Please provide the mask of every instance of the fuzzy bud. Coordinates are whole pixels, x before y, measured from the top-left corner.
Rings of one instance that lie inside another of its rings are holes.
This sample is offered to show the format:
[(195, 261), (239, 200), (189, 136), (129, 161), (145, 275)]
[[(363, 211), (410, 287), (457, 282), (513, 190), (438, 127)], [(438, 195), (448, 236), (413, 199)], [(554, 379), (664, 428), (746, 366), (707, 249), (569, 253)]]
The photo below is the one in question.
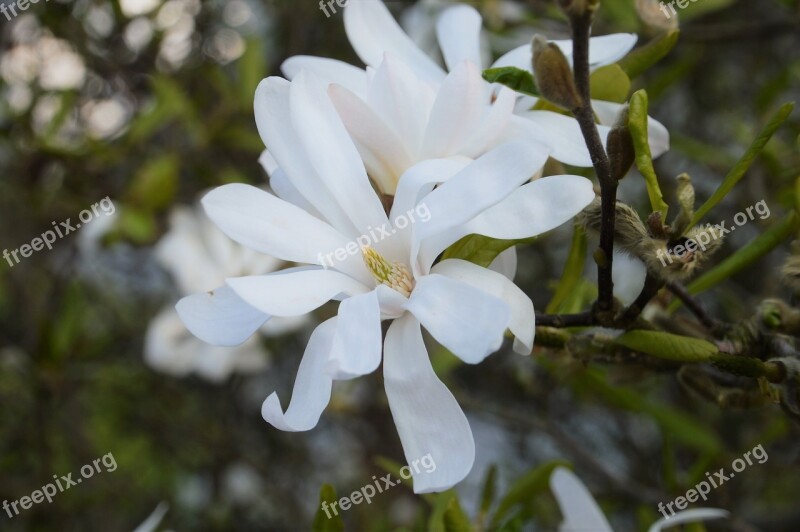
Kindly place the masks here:
[(569, 111), (579, 108), (582, 104), (582, 100), (575, 86), (572, 70), (566, 58), (560, 48), (539, 35), (535, 35), (532, 40), (533, 58), (533, 70), (537, 87), (542, 96), (547, 100)]
[(677, 177), (677, 197), (680, 208), (680, 212), (673, 222), (672, 227), (672, 233), (675, 235), (681, 235), (685, 232), (694, 216), (695, 195), (695, 191), (691, 181), (691, 177), (686, 172)]

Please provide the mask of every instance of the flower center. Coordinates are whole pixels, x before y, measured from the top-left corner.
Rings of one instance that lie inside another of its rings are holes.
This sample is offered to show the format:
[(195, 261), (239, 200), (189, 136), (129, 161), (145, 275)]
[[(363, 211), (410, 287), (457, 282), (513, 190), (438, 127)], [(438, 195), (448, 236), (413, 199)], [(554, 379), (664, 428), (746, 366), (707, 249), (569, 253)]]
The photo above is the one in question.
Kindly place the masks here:
[(365, 264), (378, 283), (388, 286), (407, 297), (409, 296), (414, 287), (414, 283), (412, 275), (406, 266), (399, 262), (391, 263), (370, 246), (362, 246), (361, 250)]

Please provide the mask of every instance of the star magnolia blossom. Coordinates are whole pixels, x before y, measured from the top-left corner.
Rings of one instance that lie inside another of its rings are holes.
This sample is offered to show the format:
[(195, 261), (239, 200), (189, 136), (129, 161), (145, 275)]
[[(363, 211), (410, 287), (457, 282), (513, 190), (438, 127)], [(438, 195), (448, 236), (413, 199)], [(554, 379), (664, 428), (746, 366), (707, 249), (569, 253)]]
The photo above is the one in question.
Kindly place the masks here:
[[(155, 248), (156, 258), (173, 276), (182, 294), (186, 295), (214, 288), (231, 276), (272, 272), (282, 263), (273, 257), (255, 252), (239, 245), (229, 239), (200, 211), (179, 205), (170, 215), (170, 228)], [(206, 344), (188, 333), (172, 305), (160, 311), (150, 324), (145, 339), (145, 360), (153, 368), (171, 375), (184, 376), (193, 372), (213, 382), (221, 382), (233, 373), (251, 373), (267, 368), (269, 355), (261, 345), (259, 338), (254, 336), (238, 347), (220, 347)], [(303, 320), (273, 320), (263, 332), (271, 335), (290, 331), (301, 325)]]
[[(550, 477), (550, 486), (559, 506), (564, 520), (559, 527), (559, 532), (613, 532), (613, 530), (596, 502), (584, 484), (569, 470), (565, 468), (557, 468)], [(698, 508), (678, 512), (668, 518), (661, 518), (649, 528), (649, 532), (659, 532), (665, 528), (703, 520), (724, 518), (728, 516), (729, 512), (720, 509), (706, 508)]]
[[(435, 156), (463, 155), (472, 157), (499, 142), (513, 138), (537, 139), (551, 147), (552, 157), (567, 164), (588, 167), (593, 165), (578, 124), (573, 118), (550, 111), (530, 111), (537, 99), (492, 86), (481, 78), (482, 59), (480, 41), (482, 18), (473, 7), (458, 4), (443, 11), (436, 26), (439, 45), (450, 74), (430, 58), (408, 37), (380, 0), (359, 0), (347, 4), (344, 11), (345, 27), (349, 41), (360, 58), (368, 67), (366, 71), (338, 60), (308, 56), (295, 56), (283, 62), (282, 71), (290, 80), (302, 70), (308, 70), (333, 83), (331, 94), (372, 175), (396, 179), (409, 165), (431, 154)], [(632, 34), (615, 34), (590, 39), (590, 65), (593, 70), (616, 62), (632, 49), (638, 39)], [(618, 103), (593, 100), (593, 107), (598, 118), (601, 138), (605, 139), (621, 107)], [(501, 56), (491, 67), (512, 66), (531, 71), (532, 54), (530, 43)], [(650, 143), (653, 156), (658, 157), (669, 148), (669, 134), (663, 125), (650, 118)], [(572, 40), (554, 41), (571, 61)], [(480, 145), (470, 138), (481, 130)], [(386, 85), (396, 88), (391, 92), (386, 91)], [(438, 109), (432, 104), (434, 93)], [(449, 121), (442, 120), (447, 113)]]
[[(565, 223), (593, 200), (592, 182), (578, 176), (551, 176), (525, 184), (544, 164), (550, 151), (539, 143), (506, 142), (474, 160), (465, 157), (427, 160), (411, 167), (399, 180), (388, 217), (357, 151), (326, 92), (327, 83), (304, 71), (291, 82), (278, 78), (266, 78), (257, 89), (255, 105), (258, 129), (276, 162), (277, 196), (240, 183), (226, 185), (212, 191), (202, 201), (208, 215), (229, 237), (252, 249), (303, 265), (267, 275), (231, 278), (219, 289), (185, 298), (176, 306), (188, 329), (209, 343), (229, 345), (241, 342), (272, 316), (303, 316), (331, 300), (340, 300), (337, 315), (320, 324), (311, 336), (298, 371), (289, 407), (284, 411), (276, 392), (268, 396), (261, 409), (264, 419), (282, 431), (303, 431), (313, 429), (330, 399), (332, 382), (371, 373), (382, 363), (388, 401), (408, 462), (429, 454), (438, 466), (432, 473), (413, 473), (416, 493), (446, 490), (464, 478), (473, 466), (475, 447), (468, 421), (453, 396), (434, 373), (421, 334), (421, 326), (466, 363), (478, 363), (501, 346), (506, 328), (515, 335), (515, 350), (528, 354), (533, 346), (535, 314), (531, 300), (504, 275), (462, 260), (433, 261), (444, 249), (464, 235), (475, 233), (503, 239), (535, 236)], [(377, 227), (390, 228), (390, 237), (374, 242), (328, 268), (322, 268), (321, 255), (347, 246)], [(430, 214), (428, 221), (408, 225), (395, 223), (402, 214), (423, 203)], [(382, 340), (381, 320), (393, 321)]]

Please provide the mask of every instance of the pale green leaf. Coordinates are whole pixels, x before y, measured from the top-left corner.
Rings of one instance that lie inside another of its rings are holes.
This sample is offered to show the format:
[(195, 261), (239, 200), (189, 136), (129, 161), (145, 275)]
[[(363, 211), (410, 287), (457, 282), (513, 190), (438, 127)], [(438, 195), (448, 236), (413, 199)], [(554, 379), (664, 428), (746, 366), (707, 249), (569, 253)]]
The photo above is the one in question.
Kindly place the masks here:
[(633, 94), (630, 101), (629, 124), (636, 154), (636, 165), (646, 182), (648, 194), (653, 212), (661, 212), (663, 220), (666, 220), (668, 206), (664, 200), (653, 164), (649, 142), (648, 127), (648, 97), (645, 90), (639, 90)]

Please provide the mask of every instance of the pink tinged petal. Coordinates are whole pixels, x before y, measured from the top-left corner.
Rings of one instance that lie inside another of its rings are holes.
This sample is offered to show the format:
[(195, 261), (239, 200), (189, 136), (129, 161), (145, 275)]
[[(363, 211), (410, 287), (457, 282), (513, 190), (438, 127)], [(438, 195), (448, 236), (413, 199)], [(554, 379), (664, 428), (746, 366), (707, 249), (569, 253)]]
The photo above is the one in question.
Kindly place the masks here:
[(254, 101), (256, 124), (262, 139), (279, 166), (283, 169), (291, 182), (300, 194), (337, 229), (347, 232), (352, 231), (352, 225), (339, 204), (317, 174), (302, 147), (303, 145), (293, 126), (290, 111), (290, 82), (282, 78), (270, 77), (262, 81), (257, 88)]
[(466, 60), (479, 66), (482, 64), (481, 59), (480, 39), (482, 23), (482, 17), (474, 7), (463, 5), (458, 5), (446, 9), (441, 15), (437, 23), (436, 29), (438, 41), (448, 69), (454, 70), (459, 63)]
[(511, 319), (511, 311), (504, 301), (482, 289), (476, 288), (467, 283), (437, 274), (432, 274), (417, 279), (415, 289), (404, 307), (415, 316), (437, 341), (467, 363), (476, 364), (498, 349), (502, 345), (504, 333)]
[(312, 311), (333, 299), (366, 293), (370, 290), (363, 284), (349, 276), (333, 270), (317, 269), (303, 269), (287, 272), (279, 272), (267, 275), (232, 278), (227, 280), (228, 285), (246, 302), (265, 313), (275, 316), (299, 316)]
[(647, 271), (643, 262), (623, 252), (615, 250), (613, 258), (613, 266), (612, 275), (614, 296), (627, 306), (634, 302), (641, 292), (644, 285)]
[(365, 70), (359, 68), (339, 60), (310, 56), (293, 56), (282, 63), (281, 70), (288, 80), (292, 80), (298, 76), (301, 71), (306, 70), (328, 83), (336, 83), (359, 95), (365, 95), (367, 87), (367, 78)]
[(366, 65), (377, 67), (383, 59), (384, 53), (389, 52), (396, 56), (403, 62), (411, 66), (417, 74), (430, 82), (440, 82), (446, 73), (424, 53), (416, 45), (405, 33), (382, 2), (378, 0), (360, 0), (347, 3), (344, 12), (345, 31), (352, 46), (356, 53)]
[(432, 269), (432, 273), (443, 275), (471, 286), (503, 301), (510, 310), (510, 321), (508, 328), (515, 336), (514, 348), (515, 352), (525, 355), (530, 354), (533, 349), (533, 344), (535, 332), (535, 314), (532, 301), (525, 293), (504, 275), (463, 260), (449, 259), (436, 264)]
[(382, 344), (381, 313), (378, 294), (375, 289), (367, 293), (354, 296), (341, 301), (338, 312), (338, 322), (329, 361), (329, 372), (337, 379), (348, 379), (371, 373), (380, 366)]
[[(523, 137), (531, 138), (544, 143), (551, 147), (553, 158), (567, 164), (582, 167), (592, 167), (592, 161), (576, 119), (548, 111), (528, 111), (514, 116), (510, 122), (510, 126), (505, 134), (508, 137), (516, 138)], [(602, 142), (605, 146), (610, 127), (605, 126), (598, 126)]]
[(415, 493), (424, 493), (445, 491), (464, 479), (472, 468), (475, 456), (475, 446), (471, 430), (465, 415), (451, 393), (435, 374), (422, 339), (419, 322), (411, 315), (407, 314), (392, 323), (388, 330), (384, 344), (384, 381), (389, 404), (402, 444), (407, 464), (429, 457), (435, 468), (417, 470), (411, 468)]
[(697, 508), (678, 512), (668, 518), (661, 518), (649, 528), (648, 532), (660, 532), (665, 529), (684, 524), (708, 520), (728, 518), (730, 514), (727, 510), (712, 508)]
[[(669, 150), (670, 144), (670, 136), (668, 131), (665, 126), (653, 118), (648, 116), (648, 135), (652, 156), (656, 158), (662, 155)], [(593, 108), (601, 124), (611, 127), (616, 121), (622, 104), (611, 102), (597, 100), (593, 100), (592, 103)]]
[(422, 146), (422, 158), (443, 157), (459, 153), (459, 149), (473, 136), (480, 126), (480, 120), (483, 114), (483, 103), (486, 85), (476, 65), (466, 61), (461, 63), (449, 74), (440, 87), (433, 106)]
[(327, 93), (327, 86), (308, 72), (301, 72), (293, 82), (290, 91), (291, 117), (299, 139), (304, 144), (306, 156), (336, 201), (348, 216), (356, 230), (355, 237), (364, 234), (369, 226), (377, 227), (388, 222), (384, 209), (368, 178), (359, 154), (351, 140)]
[(335, 249), (347, 243), (347, 239), (329, 225), (296, 206), (253, 186), (241, 184), (228, 184), (214, 189), (203, 198), (202, 203), (210, 219), (227, 235), (235, 241), (254, 250), (288, 261), (310, 264), (321, 264), (320, 252)]
[(192, 295), (183, 298), (176, 304), (176, 310), (187, 329), (198, 338), (212, 345), (225, 346), (233, 346), (241, 344), (261, 327), (270, 317), (247, 303), (238, 296), (226, 285), (210, 292)]
[(407, 152), (414, 158), (419, 154), (436, 94), (429, 84), (420, 79), (409, 67), (395, 56), (387, 53), (375, 73), (369, 88), (367, 101), (371, 107), (395, 133)]
[(489, 266), (491, 270), (500, 273), (513, 282), (517, 269), (517, 254), (516, 247), (510, 247), (499, 254)]
[(383, 193), (393, 194), (399, 176), (414, 162), (394, 131), (358, 96), (345, 87), (333, 84), (329, 89), (329, 94), (339, 114), (352, 137), (370, 175)]
[(306, 431), (315, 427), (322, 413), (330, 400), (332, 385), (332, 380), (326, 369), (336, 330), (337, 318), (335, 317), (320, 324), (311, 335), (297, 373), (290, 404), (285, 413), (276, 392), (267, 397), (262, 406), (262, 417), (269, 423), (278, 429), (291, 432)]
[(598, 505), (583, 483), (569, 470), (565, 468), (557, 468), (552, 474), (550, 480), (550, 487), (561, 511), (564, 520), (559, 527), (559, 532), (583, 532), (589, 530), (596, 532), (614, 532)]

